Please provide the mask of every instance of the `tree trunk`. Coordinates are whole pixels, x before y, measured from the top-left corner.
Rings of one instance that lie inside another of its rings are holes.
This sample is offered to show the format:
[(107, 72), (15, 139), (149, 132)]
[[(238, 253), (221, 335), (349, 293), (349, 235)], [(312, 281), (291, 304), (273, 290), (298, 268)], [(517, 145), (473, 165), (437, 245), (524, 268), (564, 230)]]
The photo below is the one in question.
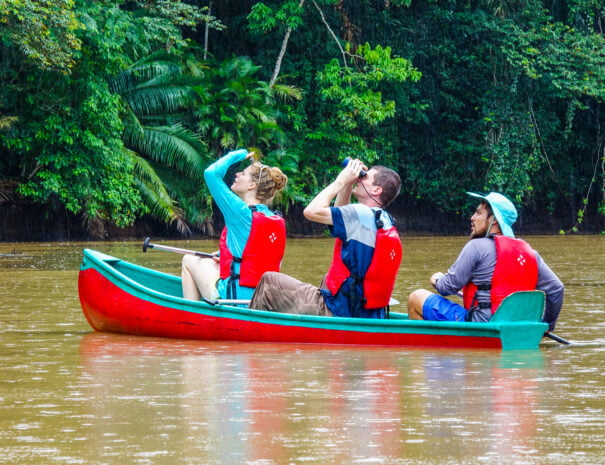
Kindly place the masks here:
[[(273, 74), (270, 80), (270, 87), (273, 87), (278, 77), (283, 59), (285, 55), (286, 50), (290, 35), (291, 35), (292, 29), (293, 28), (289, 27), (286, 32), (284, 37), (280, 51), (275, 65)], [(299, 9), (303, 7), (305, 0), (300, 0), (299, 5)]]
[[(209, 27), (208, 20), (205, 25), (204, 36), (204, 50), (203, 57), (205, 61), (207, 59), (208, 47), (208, 43)], [(208, 16), (210, 16), (212, 11), (212, 6), (213, 2), (211, 1), (209, 2), (208, 11)]]

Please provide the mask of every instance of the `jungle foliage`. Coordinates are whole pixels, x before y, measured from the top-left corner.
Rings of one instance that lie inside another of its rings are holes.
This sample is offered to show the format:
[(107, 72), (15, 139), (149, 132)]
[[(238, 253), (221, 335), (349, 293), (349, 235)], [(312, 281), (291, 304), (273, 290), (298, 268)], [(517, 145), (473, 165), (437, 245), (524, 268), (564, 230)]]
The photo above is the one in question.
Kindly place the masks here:
[(332, 179), (344, 156), (353, 156), (395, 168), (404, 181), (401, 200), (408, 208), (427, 204), (444, 212), (467, 212), (470, 204), (465, 192), (497, 190), (510, 196), (526, 214), (557, 218), (567, 231), (602, 230), (605, 216), (605, 115), (601, 112), (605, 96), (605, 3), (601, 0), (269, 0), (262, 1), (162, 0), (0, 0), (0, 181), (11, 182), (22, 196), (43, 204), (56, 204), (79, 216), (92, 234), (104, 222), (126, 227), (145, 214), (174, 225), (181, 234), (212, 231), (212, 203), (203, 184), (203, 168), (229, 150), (246, 146), (262, 154), (264, 163), (279, 165), (291, 178), (286, 195), (281, 198), (282, 209), (305, 202)]

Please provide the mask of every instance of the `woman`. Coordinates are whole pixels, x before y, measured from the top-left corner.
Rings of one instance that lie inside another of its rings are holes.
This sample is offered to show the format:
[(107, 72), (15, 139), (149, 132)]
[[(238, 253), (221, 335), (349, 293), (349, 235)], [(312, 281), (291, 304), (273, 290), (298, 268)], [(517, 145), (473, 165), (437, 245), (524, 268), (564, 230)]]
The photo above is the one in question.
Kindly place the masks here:
[(273, 212), (268, 208), (277, 192), (283, 189), (287, 182), (287, 177), (278, 167), (269, 167), (255, 161), (241, 172), (237, 173), (230, 189), (224, 181), (224, 177), (231, 166), (245, 159), (252, 159), (254, 154), (243, 149), (230, 152), (208, 167), (204, 172), (204, 176), (214, 200), (223, 214), (226, 226), (221, 235), (219, 256), (214, 259), (185, 255), (182, 262), (182, 285), (184, 298), (192, 300), (225, 298), (249, 300), (262, 274), (267, 271), (279, 271), (285, 248), (286, 237), (285, 222), (282, 217)]

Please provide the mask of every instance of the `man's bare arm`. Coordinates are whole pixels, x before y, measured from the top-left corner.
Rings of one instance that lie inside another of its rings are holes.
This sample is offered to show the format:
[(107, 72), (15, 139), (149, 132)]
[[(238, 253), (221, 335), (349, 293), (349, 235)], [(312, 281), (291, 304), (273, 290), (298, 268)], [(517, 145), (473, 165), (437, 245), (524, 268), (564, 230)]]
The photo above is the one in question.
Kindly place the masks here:
[(350, 201), (351, 192), (354, 184), (359, 178), (359, 174), (364, 167), (363, 163), (358, 160), (352, 160), (339, 174), (335, 180), (318, 194), (309, 204), (305, 209), (303, 213), (305, 217), (311, 221), (329, 225), (333, 224), (330, 206), (331, 202), (336, 198), (335, 206), (347, 205)]

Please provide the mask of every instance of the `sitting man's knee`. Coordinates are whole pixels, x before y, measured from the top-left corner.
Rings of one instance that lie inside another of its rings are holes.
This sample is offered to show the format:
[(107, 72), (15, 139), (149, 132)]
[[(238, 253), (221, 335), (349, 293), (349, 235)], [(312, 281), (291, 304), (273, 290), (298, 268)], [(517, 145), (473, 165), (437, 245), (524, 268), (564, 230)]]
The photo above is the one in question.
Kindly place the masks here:
[(267, 283), (273, 283), (277, 280), (277, 276), (281, 273), (272, 271), (267, 271), (262, 275), (259, 283), (260, 285), (260, 282)]
[(428, 291), (423, 289), (418, 289), (410, 294), (408, 298), (408, 314), (411, 319), (423, 319), (423, 307), (426, 300), (432, 293)]
[(423, 300), (424, 294), (425, 292), (427, 292), (422, 289), (418, 289), (414, 291), (408, 296), (408, 305), (410, 305), (416, 303)]

